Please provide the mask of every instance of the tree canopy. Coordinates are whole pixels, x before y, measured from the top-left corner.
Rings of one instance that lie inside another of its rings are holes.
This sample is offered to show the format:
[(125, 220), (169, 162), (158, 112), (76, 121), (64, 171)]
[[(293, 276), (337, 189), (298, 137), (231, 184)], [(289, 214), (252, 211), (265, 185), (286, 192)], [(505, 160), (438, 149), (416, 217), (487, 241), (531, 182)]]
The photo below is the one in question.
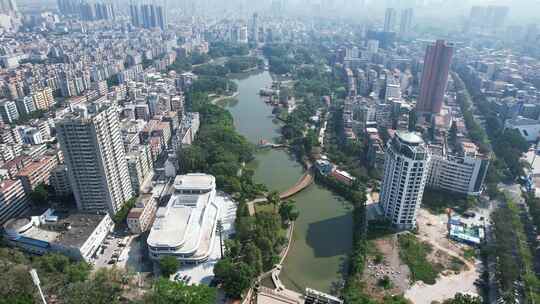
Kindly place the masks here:
[(32, 202), (36, 205), (42, 205), (40, 206), (47, 204), (49, 197), (48, 186), (44, 184), (39, 184), (30, 194), (30, 198)]
[(454, 298), (444, 301), (443, 304), (479, 304), (483, 303), (481, 299), (478, 297), (472, 296), (468, 294), (457, 293)]
[(160, 269), (162, 276), (163, 276), (167, 278), (171, 275), (175, 273), (178, 269), (180, 265), (180, 264), (176, 257), (172, 256), (167, 256), (160, 259), (159, 263)]
[(178, 303), (187, 304), (199, 304), (216, 303), (216, 291), (215, 289), (202, 284), (189, 286), (180, 282), (173, 282), (165, 278), (161, 278), (154, 283), (152, 288), (149, 293), (146, 294), (144, 298), (144, 303), (153, 304), (174, 304)]
[(206, 95), (193, 94), (191, 98), (191, 106), (192, 110), (200, 113), (203, 123), (200, 128), (194, 144), (179, 151), (178, 156), (180, 171), (184, 173), (193, 172), (208, 172), (216, 177), (217, 186), (227, 192), (233, 194), (237, 193), (247, 198), (253, 198), (266, 189), (261, 185), (253, 183), (252, 179), (253, 171), (242, 165), (252, 160), (254, 156), (255, 147), (235, 131), (232, 117), (229, 112), (218, 106), (210, 103)]

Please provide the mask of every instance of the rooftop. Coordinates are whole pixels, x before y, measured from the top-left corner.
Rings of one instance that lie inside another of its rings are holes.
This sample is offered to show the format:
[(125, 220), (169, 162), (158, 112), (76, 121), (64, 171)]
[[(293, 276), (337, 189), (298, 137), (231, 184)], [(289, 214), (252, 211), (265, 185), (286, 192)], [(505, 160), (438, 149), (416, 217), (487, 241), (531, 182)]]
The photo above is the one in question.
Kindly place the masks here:
[(22, 234), (22, 236), (33, 239), (59, 244), (68, 247), (81, 247), (103, 219), (105, 215), (83, 213), (79, 213), (75, 211), (67, 211), (65, 212), (55, 212), (53, 215), (59, 217), (57, 221), (42, 224), (39, 226), (34, 226)]
[(174, 183), (176, 190), (170, 198), (166, 206), (159, 207), (156, 214), (156, 218), (149, 235), (147, 242), (150, 247), (170, 248), (175, 254), (179, 254), (184, 257), (196, 257), (206, 254), (211, 243), (211, 238), (214, 224), (217, 219), (217, 207), (214, 202), (215, 196), (215, 185), (213, 176), (202, 174), (177, 176)]
[(513, 119), (509, 119), (506, 123), (507, 126), (518, 126), (535, 125), (540, 124), (540, 122), (537, 120), (527, 118), (520, 116), (517, 117)]
[[(15, 185), (15, 184), (19, 182), (20, 183), (19, 180), (9, 179), (5, 179), (7, 180), (3, 180), (0, 184), (0, 191), (3, 193)], [(22, 188), (22, 184), (19, 185), (21, 185)]]
[(177, 189), (209, 189), (215, 186), (215, 179), (213, 176), (204, 174), (196, 173), (191, 174), (177, 176), (174, 181), (174, 187)]
[(423, 143), (423, 140), (421, 136), (414, 132), (409, 132), (397, 131), (396, 134), (400, 140), (406, 143), (416, 145)]
[(45, 166), (49, 165), (51, 160), (55, 157), (51, 156), (45, 156), (41, 158), (36, 160), (35, 160), (29, 164), (28, 164), (21, 169), (18, 174), (20, 176), (25, 176), (30, 175), (42, 167)]
[(179, 197), (173, 196), (166, 207), (162, 207), (158, 209), (154, 223), (148, 239), (148, 243), (153, 246), (181, 246), (186, 240), (186, 232), (192, 222), (192, 214), (195, 208), (183, 205), (175, 204), (175, 201), (179, 202)]

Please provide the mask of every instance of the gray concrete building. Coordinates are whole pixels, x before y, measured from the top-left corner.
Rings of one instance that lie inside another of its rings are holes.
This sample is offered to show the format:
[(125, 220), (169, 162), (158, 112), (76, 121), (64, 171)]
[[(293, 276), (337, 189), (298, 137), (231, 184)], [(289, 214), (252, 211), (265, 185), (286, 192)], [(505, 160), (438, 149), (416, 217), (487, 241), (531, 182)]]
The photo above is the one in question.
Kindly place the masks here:
[(126, 156), (121, 136), (118, 113), (116, 107), (107, 103), (101, 104), (92, 104), (82, 107), (62, 120), (57, 125), (58, 137), (65, 159), (68, 170), (70, 182), (79, 210), (106, 211), (113, 215), (120, 209), (125, 202), (133, 196), (133, 189), (130, 181)]

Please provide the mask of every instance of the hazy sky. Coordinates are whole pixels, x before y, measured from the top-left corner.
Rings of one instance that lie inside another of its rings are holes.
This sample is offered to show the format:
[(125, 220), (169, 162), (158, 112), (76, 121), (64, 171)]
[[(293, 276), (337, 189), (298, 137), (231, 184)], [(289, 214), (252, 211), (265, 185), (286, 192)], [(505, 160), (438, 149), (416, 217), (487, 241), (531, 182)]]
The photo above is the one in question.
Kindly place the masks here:
[[(467, 17), (471, 6), (474, 5), (486, 5), (490, 4), (501, 5), (506, 5), (511, 8), (509, 22), (515, 24), (540, 23), (540, 0), (274, 0), (275, 1), (282, 1), (286, 7), (300, 9), (304, 10), (304, 14), (310, 12), (310, 9), (320, 5), (325, 10), (332, 9), (332, 12), (345, 15), (350, 18), (356, 15), (360, 17), (365, 14), (372, 18), (383, 18), (384, 10), (387, 6), (398, 7), (408, 6), (416, 4), (428, 3), (427, 8), (418, 8), (418, 16), (426, 15), (430, 19), (453, 19)], [(167, 0), (170, 6), (176, 6), (186, 2), (193, 2), (198, 4), (205, 3), (216, 10), (230, 11), (238, 8), (242, 8), (243, 12), (247, 14), (254, 9), (259, 10), (270, 7), (272, 0)], [(57, 0), (16, 0), (19, 6), (23, 9), (30, 6), (35, 8), (41, 6), (54, 7)], [(120, 3), (128, 3), (130, 0), (111, 0)], [(365, 9), (366, 5), (370, 9), (367, 13)], [(362, 3), (366, 4), (362, 10)]]

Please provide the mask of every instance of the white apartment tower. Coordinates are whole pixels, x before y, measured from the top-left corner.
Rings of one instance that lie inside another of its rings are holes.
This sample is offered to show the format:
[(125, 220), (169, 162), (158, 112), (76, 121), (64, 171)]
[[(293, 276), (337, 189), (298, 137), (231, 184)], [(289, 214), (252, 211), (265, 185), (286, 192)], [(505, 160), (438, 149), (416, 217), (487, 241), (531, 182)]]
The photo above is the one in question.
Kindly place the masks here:
[(385, 156), (384, 173), (383, 182), (381, 188), (381, 197), (380, 201), (383, 207), (385, 216), (391, 221), (393, 225), (399, 229), (411, 229), (415, 227), (417, 211), (421, 204), (424, 190), (427, 180), (431, 158), (430, 152), (423, 140), (417, 133), (403, 132), (398, 131), (394, 137), (388, 144)]
[(118, 113), (115, 105), (103, 104), (92, 104), (85, 108), (80, 108), (74, 113), (57, 123), (58, 136), (68, 169), (70, 183), (75, 196), (78, 208), (82, 210), (97, 211), (104, 210), (113, 215), (120, 209), (125, 202), (133, 196), (133, 191), (131, 186), (125, 152), (121, 136)]

